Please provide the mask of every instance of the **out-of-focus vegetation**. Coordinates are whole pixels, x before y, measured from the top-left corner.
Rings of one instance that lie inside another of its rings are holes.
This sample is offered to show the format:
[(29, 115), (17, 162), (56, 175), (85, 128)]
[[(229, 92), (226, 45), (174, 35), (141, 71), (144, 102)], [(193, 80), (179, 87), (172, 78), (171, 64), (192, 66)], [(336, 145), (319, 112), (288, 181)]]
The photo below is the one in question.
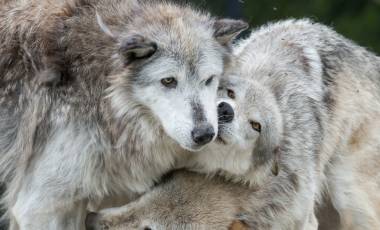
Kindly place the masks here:
[(300, 18), (307, 17), (333, 27), (340, 33), (360, 44), (374, 51), (380, 55), (380, 0), (188, 0), (196, 6), (200, 8), (206, 9), (219, 16), (226, 16), (234, 18), (243, 18), (249, 22), (254, 27), (261, 25), (267, 22), (277, 20), (289, 18)]

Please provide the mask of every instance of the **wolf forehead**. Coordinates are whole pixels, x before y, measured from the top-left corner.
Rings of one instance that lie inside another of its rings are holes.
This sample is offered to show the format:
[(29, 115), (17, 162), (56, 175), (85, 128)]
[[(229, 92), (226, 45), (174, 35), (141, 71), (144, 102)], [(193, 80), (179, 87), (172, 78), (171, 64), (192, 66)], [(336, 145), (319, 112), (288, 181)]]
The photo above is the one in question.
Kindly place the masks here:
[[(171, 68), (176, 67), (184, 69), (192, 75), (196, 75), (199, 73), (211, 73), (217, 75), (221, 75), (223, 72), (226, 65), (228, 64), (229, 58), (223, 51), (224, 48), (220, 47), (212, 41), (201, 44), (195, 44), (201, 40), (196, 38), (194, 42), (190, 39), (186, 42), (175, 39), (166, 41), (157, 38), (153, 41), (157, 43), (157, 52), (149, 59), (149, 63), (145, 64), (156, 64), (161, 65), (161, 71), (152, 66), (150, 72), (170, 72)], [(144, 67), (148, 72), (149, 65), (145, 65)], [(161, 64), (165, 63), (166, 67)], [(185, 48), (182, 46), (188, 46)], [(176, 70), (177, 68), (172, 69)]]
[[(123, 31), (121, 36), (127, 38), (132, 34), (138, 34), (154, 42), (157, 46), (157, 50), (154, 55), (150, 58), (150, 63), (158, 59), (165, 58), (168, 64), (187, 67), (188, 72), (192, 72), (194, 76), (198, 72), (208, 72), (207, 70), (215, 71), (215, 74), (221, 74), (225, 62), (228, 61), (228, 56), (227, 48), (215, 39), (215, 19), (210, 17), (210, 15), (202, 12), (196, 11), (188, 7), (183, 7), (167, 3), (157, 4), (152, 8), (149, 3), (144, 3), (135, 10), (132, 15), (133, 23), (127, 23), (125, 28), (121, 28)], [(110, 18), (105, 20), (112, 23), (115, 19)]]
[[(197, 11), (189, 7), (183, 7), (167, 3), (157, 4), (153, 7), (146, 3), (147, 4), (142, 4), (134, 14), (133, 23), (128, 24), (128, 33), (138, 33), (156, 41), (164, 48), (171, 52), (178, 53), (179, 51), (189, 55), (201, 47), (209, 46), (212, 43), (209, 48), (220, 48), (220, 45), (213, 39), (215, 31), (214, 28), (215, 19), (211, 18), (209, 14)], [(210, 43), (207, 42), (208, 39)]]

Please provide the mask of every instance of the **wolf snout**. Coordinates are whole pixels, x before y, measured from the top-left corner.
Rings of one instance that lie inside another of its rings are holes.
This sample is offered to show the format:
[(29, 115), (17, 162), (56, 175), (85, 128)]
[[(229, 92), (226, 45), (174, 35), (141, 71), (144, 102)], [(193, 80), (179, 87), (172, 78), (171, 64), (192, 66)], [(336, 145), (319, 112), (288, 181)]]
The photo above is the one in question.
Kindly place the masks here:
[(215, 135), (215, 131), (212, 125), (211, 124), (208, 124), (200, 126), (194, 128), (191, 133), (193, 141), (197, 144), (200, 145), (204, 145), (210, 142), (211, 142)]
[(234, 117), (234, 111), (231, 105), (225, 102), (221, 102), (218, 106), (218, 119), (219, 123), (229, 123), (233, 121)]

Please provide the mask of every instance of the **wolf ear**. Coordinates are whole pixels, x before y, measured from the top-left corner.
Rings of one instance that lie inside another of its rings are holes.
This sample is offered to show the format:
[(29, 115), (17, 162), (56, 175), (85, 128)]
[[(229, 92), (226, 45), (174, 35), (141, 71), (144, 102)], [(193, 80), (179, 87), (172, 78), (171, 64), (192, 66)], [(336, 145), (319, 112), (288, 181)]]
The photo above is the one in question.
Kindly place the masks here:
[(223, 45), (228, 45), (242, 32), (249, 28), (249, 24), (241, 20), (227, 19), (219, 19), (214, 22), (214, 36), (218, 42), (222, 44)]
[(96, 19), (99, 26), (102, 31), (110, 37), (114, 39), (116, 39), (116, 38), (115, 34), (111, 31), (105, 23), (102, 18), (96, 10)]
[(100, 15), (96, 11), (96, 16), (97, 22), (101, 30), (112, 39), (116, 41), (119, 41), (120, 45), (119, 52), (121, 56), (125, 58), (125, 63), (128, 64), (137, 59), (141, 59), (149, 57), (155, 53), (157, 49), (157, 44), (154, 42), (142, 36), (137, 34), (129, 35), (125, 37), (120, 38), (120, 35), (115, 34), (105, 23)]
[(154, 54), (157, 50), (157, 44), (154, 42), (140, 35), (134, 34), (136, 35), (131, 35), (123, 39), (122, 38), (121, 45), (119, 50), (120, 54), (125, 58), (126, 65), (133, 61), (137, 59), (140, 59), (147, 58)]

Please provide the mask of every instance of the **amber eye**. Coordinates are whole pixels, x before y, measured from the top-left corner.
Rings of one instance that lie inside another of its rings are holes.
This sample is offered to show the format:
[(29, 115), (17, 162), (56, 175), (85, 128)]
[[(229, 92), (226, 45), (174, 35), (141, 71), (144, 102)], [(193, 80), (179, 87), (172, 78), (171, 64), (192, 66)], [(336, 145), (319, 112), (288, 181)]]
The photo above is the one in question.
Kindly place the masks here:
[(232, 90), (228, 89), (227, 92), (228, 97), (232, 98), (230, 99), (235, 99), (235, 92)]
[(205, 85), (207, 86), (211, 84), (215, 76), (212, 76), (206, 80)]
[(175, 88), (177, 85), (177, 80), (173, 77), (168, 77), (170, 78), (165, 78), (161, 80), (162, 85), (163, 85), (168, 88)]
[(253, 121), (250, 121), (250, 124), (253, 129), (258, 132), (261, 132), (261, 124), (257, 122)]

